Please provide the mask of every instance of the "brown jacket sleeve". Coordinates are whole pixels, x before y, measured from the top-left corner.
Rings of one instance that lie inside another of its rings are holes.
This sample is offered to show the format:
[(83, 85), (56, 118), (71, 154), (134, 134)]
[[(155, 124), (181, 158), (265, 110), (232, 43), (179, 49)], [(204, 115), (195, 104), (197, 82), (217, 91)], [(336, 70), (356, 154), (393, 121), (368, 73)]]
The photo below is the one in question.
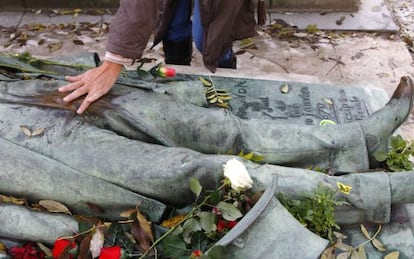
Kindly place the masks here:
[(156, 25), (158, 19), (157, 17), (158, 13), (159, 1), (155, 0), (121, 0), (119, 9), (118, 10), (111, 25), (107, 46), (106, 50), (112, 53), (120, 55), (129, 58), (141, 58), (142, 55), (147, 45), (149, 39)]
[(227, 51), (231, 48), (234, 40), (238, 40), (257, 35), (256, 34), (256, 22), (254, 18), (254, 0), (230, 0), (226, 1), (218, 0), (200, 0), (200, 12), (204, 33), (203, 52), (202, 50), (204, 64), (210, 71), (215, 72), (220, 58)]

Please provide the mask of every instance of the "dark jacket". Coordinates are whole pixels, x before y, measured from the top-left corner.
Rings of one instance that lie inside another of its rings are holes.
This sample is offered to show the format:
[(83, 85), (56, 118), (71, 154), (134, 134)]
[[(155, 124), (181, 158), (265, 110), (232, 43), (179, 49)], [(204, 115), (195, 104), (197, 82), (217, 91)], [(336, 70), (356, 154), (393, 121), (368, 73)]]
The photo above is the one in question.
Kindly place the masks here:
[[(154, 45), (158, 44), (163, 38), (167, 30), (175, 9), (176, 0), (121, 0), (120, 5), (111, 27), (107, 48), (110, 52), (130, 58), (141, 58), (146, 47), (150, 36), (154, 33)], [(206, 67), (213, 72), (216, 70), (220, 57), (231, 48), (233, 41), (251, 37), (256, 35), (256, 22), (254, 16), (254, 0), (200, 0), (200, 12), (202, 24), (204, 29), (203, 56), (203, 60)]]

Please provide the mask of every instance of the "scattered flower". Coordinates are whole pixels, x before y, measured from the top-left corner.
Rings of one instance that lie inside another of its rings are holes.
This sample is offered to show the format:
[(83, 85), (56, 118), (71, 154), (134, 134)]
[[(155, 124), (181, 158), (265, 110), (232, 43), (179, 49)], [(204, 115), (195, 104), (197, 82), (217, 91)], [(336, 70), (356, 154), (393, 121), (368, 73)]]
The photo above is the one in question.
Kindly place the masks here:
[[(77, 247), (76, 243), (72, 240), (64, 239), (57, 239), (54, 244), (52, 251), (53, 258), (59, 258), (62, 254), (65, 249), (69, 246), (70, 248), (69, 250), (76, 248), (78, 248)], [(70, 258), (72, 259), (75, 257), (72, 255), (70, 255)]]
[(243, 163), (242, 163), (236, 159), (233, 158), (226, 162), (223, 167), (224, 167), (224, 176), (230, 180), (231, 184), (231, 188), (237, 191), (241, 191), (252, 188), (253, 181)]
[(176, 73), (175, 69), (173, 68), (161, 66), (157, 69), (157, 75), (161, 77), (175, 77)]
[(9, 253), (13, 259), (43, 259), (45, 258), (45, 254), (41, 251), (36, 249), (35, 244), (33, 243), (28, 243), (21, 247), (14, 247), (10, 248)]
[(337, 184), (337, 188), (343, 193), (347, 195), (349, 195), (352, 188), (353, 187), (344, 184), (340, 182), (335, 183)]
[(123, 253), (123, 249), (119, 246), (112, 246), (110, 247), (106, 247), (102, 248), (99, 257), (99, 259), (121, 259), (127, 256)]

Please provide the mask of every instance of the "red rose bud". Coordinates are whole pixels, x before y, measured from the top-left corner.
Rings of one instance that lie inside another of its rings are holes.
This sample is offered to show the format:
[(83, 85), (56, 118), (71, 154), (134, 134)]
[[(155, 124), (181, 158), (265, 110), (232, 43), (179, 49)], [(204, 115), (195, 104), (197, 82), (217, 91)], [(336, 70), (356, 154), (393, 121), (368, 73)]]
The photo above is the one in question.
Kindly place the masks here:
[(176, 73), (175, 69), (174, 68), (164, 67), (159, 67), (157, 71), (158, 72), (158, 76), (163, 77), (175, 77)]
[(9, 253), (13, 259), (42, 259), (46, 256), (45, 255), (42, 251), (37, 250), (34, 244), (32, 243), (28, 243), (21, 247), (12, 247), (9, 251)]
[(232, 229), (237, 223), (237, 221), (230, 221), (227, 223), (227, 227), (230, 229)]
[(196, 250), (194, 251), (193, 251), (191, 255), (191, 259), (200, 258), (202, 254), (201, 250)]
[(105, 247), (101, 249), (101, 253), (100, 254), (99, 259), (121, 259), (126, 258), (125, 254), (123, 253), (123, 249), (119, 246), (113, 246), (109, 247)]
[(223, 220), (219, 220), (216, 226), (216, 230), (219, 232), (223, 232), (226, 227), (226, 222)]
[[(52, 254), (53, 258), (57, 258), (61, 256), (61, 254), (69, 247), (68, 251), (69, 250), (76, 248), (77, 248), (77, 244), (72, 240), (64, 239), (57, 239), (52, 250)], [(73, 259), (74, 257), (74, 255), (70, 255), (70, 258)]]

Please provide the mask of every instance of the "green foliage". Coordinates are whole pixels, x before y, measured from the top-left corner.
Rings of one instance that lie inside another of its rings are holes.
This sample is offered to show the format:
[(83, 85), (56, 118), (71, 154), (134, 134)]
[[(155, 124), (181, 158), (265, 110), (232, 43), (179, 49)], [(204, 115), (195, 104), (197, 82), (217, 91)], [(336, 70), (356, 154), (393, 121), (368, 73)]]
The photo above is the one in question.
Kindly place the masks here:
[(399, 135), (397, 136), (392, 136), (390, 139), (390, 147), (387, 153), (383, 151), (379, 151), (374, 154), (376, 160), (384, 163), (387, 169), (394, 172), (403, 171), (408, 171), (413, 169), (413, 163), (409, 160), (414, 154), (414, 143), (408, 143)]
[(284, 207), (301, 223), (311, 231), (322, 237), (333, 241), (333, 232), (340, 229), (339, 225), (336, 224), (334, 217), (334, 207), (345, 204), (343, 201), (337, 201), (335, 198), (335, 191), (331, 188), (320, 183), (317, 188), (314, 190), (313, 195), (302, 200), (294, 200), (288, 199), (283, 193), (278, 193), (277, 197)]
[(244, 159), (252, 161), (258, 163), (263, 161), (264, 160), (264, 156), (258, 153), (254, 152), (245, 153), (242, 151), (237, 155)]
[(161, 246), (162, 255), (168, 258), (190, 258), (193, 252), (199, 250), (201, 254), (205, 256), (205, 252), (209, 249), (221, 238), (233, 228), (237, 223), (254, 205), (258, 198), (260, 198), (260, 193), (255, 193), (250, 190), (239, 192), (231, 189), (231, 182), (223, 180), (223, 184), (215, 190), (204, 190), (197, 179), (193, 178), (190, 181), (190, 188), (197, 198), (190, 212), (183, 214), (176, 214), (162, 223), (162, 227), (164, 227), (167, 232), (154, 243), (160, 242)]

